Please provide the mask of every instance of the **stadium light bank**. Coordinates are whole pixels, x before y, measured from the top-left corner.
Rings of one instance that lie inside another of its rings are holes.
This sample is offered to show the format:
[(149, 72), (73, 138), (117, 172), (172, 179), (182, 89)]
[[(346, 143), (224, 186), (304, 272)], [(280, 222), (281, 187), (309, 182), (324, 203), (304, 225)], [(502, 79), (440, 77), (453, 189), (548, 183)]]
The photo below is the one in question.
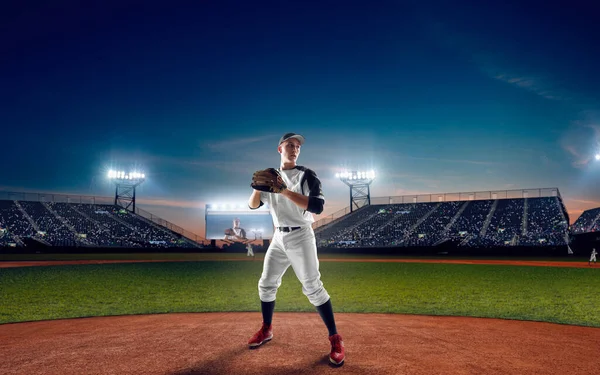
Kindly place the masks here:
[(376, 174), (374, 170), (364, 171), (351, 171), (345, 170), (335, 174), (335, 177), (340, 179), (345, 184), (350, 187), (350, 210), (351, 212), (366, 205), (370, 205), (370, 185), (376, 177)]
[(212, 203), (206, 204), (205, 208), (207, 211), (220, 212), (249, 212), (264, 211), (268, 211), (268, 206), (264, 205), (254, 210), (250, 209), (247, 202), (242, 203), (236, 202), (238, 203)]
[(134, 171), (127, 172), (120, 170), (114, 170), (112, 169), (108, 171), (107, 177), (116, 185), (114, 204), (122, 207), (127, 210), (131, 207), (131, 211), (135, 212), (136, 187), (143, 183), (146, 179), (145, 173)]
[(338, 178), (344, 182), (349, 181), (360, 181), (371, 180), (371, 183), (375, 176), (375, 172), (372, 170), (368, 171), (343, 171), (335, 174), (335, 177)]
[(109, 170), (107, 175), (109, 179), (114, 180), (142, 180), (140, 183), (144, 181), (145, 179), (145, 175), (144, 173), (136, 172), (137, 171), (131, 172)]

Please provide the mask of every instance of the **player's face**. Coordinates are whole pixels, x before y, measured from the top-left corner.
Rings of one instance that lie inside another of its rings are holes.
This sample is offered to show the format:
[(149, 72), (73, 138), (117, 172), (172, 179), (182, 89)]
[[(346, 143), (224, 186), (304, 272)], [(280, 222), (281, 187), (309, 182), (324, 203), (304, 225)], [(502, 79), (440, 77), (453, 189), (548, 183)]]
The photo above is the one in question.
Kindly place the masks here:
[(233, 227), (235, 228), (239, 227), (240, 223), (240, 220), (234, 220), (233, 223)]
[(294, 138), (292, 138), (282, 143), (279, 147), (279, 151), (281, 155), (283, 163), (296, 163), (298, 156), (299, 158), (301, 148), (300, 141)]

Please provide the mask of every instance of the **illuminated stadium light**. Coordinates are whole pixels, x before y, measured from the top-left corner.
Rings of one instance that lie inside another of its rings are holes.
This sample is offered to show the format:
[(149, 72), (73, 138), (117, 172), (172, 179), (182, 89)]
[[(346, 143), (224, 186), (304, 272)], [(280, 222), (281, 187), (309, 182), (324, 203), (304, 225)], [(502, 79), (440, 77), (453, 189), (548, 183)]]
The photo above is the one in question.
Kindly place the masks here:
[(366, 180), (373, 180), (375, 177), (375, 170), (352, 171), (348, 171), (344, 170), (346, 171), (339, 172), (335, 174), (335, 177), (341, 179), (342, 181), (347, 180), (357, 181)]
[(109, 179), (114, 180), (138, 181), (141, 183), (145, 180), (145, 173), (143, 173), (136, 171), (129, 172), (112, 170), (113, 169), (109, 170), (107, 175)]
[(236, 212), (259, 211), (264, 211), (269, 209), (266, 204), (254, 210), (250, 209), (247, 203), (240, 203), (236, 202), (226, 203), (220, 202), (222, 203), (209, 203), (205, 205), (207, 211)]
[(600, 160), (600, 153), (598, 154), (596, 154), (595, 157), (596, 160)]

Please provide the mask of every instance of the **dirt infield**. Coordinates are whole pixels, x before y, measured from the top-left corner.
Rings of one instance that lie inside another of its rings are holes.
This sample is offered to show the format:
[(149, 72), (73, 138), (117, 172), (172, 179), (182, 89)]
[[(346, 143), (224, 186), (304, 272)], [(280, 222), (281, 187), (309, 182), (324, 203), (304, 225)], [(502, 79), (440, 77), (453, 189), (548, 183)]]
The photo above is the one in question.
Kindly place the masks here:
[[(500, 260), (462, 260), (440, 259), (411, 259), (377, 258), (324, 258), (318, 260), (321, 262), (376, 262), (421, 263), (471, 264), (492, 265), (531, 266), (558, 267), (583, 268), (590, 268), (586, 262), (536, 261)], [(0, 268), (5, 268), (35, 266), (69, 265), (88, 264), (134, 263), (151, 262), (169, 262), (214, 261), (252, 261), (244, 257), (237, 259), (228, 259), (210, 258), (198, 260), (161, 260), (157, 259), (149, 260), (55, 260), (33, 261), (0, 261)]]
[(600, 329), (542, 323), (490, 319), (374, 314), (337, 314), (338, 328), (344, 339), (347, 352), (346, 363), (340, 368), (331, 367), (326, 360), (329, 347), (326, 330), (317, 313), (276, 313), (274, 319), (274, 340), (255, 350), (249, 350), (245, 343), (259, 326), (262, 316), (258, 313), (227, 313), (179, 314), (103, 317), (0, 325), (0, 353), (3, 374), (158, 374), (171, 375), (216, 374), (414, 374), (598, 374), (597, 345), (600, 340)]

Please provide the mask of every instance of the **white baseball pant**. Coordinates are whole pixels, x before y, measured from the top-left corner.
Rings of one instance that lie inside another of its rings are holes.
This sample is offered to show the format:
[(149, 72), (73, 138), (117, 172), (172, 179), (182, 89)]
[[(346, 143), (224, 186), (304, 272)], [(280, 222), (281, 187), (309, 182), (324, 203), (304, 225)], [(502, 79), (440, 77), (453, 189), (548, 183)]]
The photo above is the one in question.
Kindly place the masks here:
[(324, 287), (320, 279), (319, 264), (314, 233), (312, 227), (308, 226), (289, 232), (282, 232), (276, 229), (269, 247), (265, 255), (262, 274), (258, 284), (260, 301), (267, 302), (275, 301), (278, 288), (281, 284), (283, 275), (291, 265), (298, 279), (301, 283), (303, 292), (314, 306), (319, 306), (328, 301), (330, 297)]

